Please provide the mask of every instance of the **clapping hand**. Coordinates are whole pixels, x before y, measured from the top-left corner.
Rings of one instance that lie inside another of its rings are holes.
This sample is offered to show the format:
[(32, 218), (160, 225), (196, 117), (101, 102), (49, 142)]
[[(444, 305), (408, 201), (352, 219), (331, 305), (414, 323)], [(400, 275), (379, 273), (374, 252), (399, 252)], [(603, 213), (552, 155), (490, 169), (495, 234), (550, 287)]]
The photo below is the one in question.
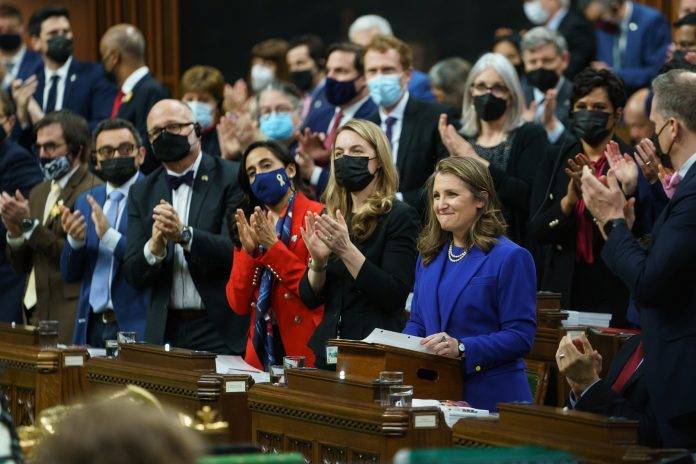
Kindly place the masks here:
[(650, 139), (645, 138), (636, 145), (636, 160), (645, 177), (651, 184), (660, 179), (660, 169), (662, 168), (662, 164), (657, 156), (654, 144)]
[(299, 145), (297, 151), (309, 156), (313, 159), (319, 161), (327, 160), (331, 152), (324, 146), (325, 136), (323, 133), (314, 132), (309, 128), (305, 128), (303, 132), (297, 132), (295, 136), (297, 138)]
[(304, 226), (301, 230), (301, 235), (306, 246), (315, 265), (316, 266), (321, 268), (326, 266), (331, 250), (322, 239), (321, 236), (322, 232), (315, 227), (319, 215), (309, 211), (304, 218)]
[(564, 336), (559, 344), (556, 355), (556, 361), (560, 372), (565, 375), (570, 386), (578, 398), (584, 391), (598, 380), (602, 367), (602, 356), (595, 350), (594, 350), (584, 334), (580, 338), (573, 340), (570, 335)]
[(258, 206), (257, 206), (249, 221), (251, 228), (253, 229), (259, 244), (267, 250), (271, 248), (278, 240), (276, 231), (274, 221), (269, 212), (265, 212)]
[(81, 242), (85, 242), (86, 228), (86, 223), (85, 219), (79, 210), (71, 212), (69, 208), (64, 205), (59, 206), (61, 213), (61, 226), (64, 232), (74, 240)]
[(103, 211), (102, 207), (98, 203), (91, 195), (87, 195), (87, 200), (90, 205), (92, 209), (91, 218), (95, 225), (95, 229), (98, 236), (101, 239), (106, 232), (111, 226), (109, 223), (107, 218)]
[(614, 172), (618, 180), (621, 184), (622, 189), (625, 195), (632, 195), (635, 191), (637, 187), (638, 177), (638, 166), (636, 162), (630, 155), (626, 154), (621, 155), (620, 149), (617, 142), (610, 140), (607, 145), (604, 152), (610, 167)]
[(247, 254), (252, 255), (256, 252), (259, 242), (255, 232), (247, 220), (242, 209), (237, 209), (235, 217), (239, 239), (243, 248)]
[(179, 240), (183, 227), (177, 212), (171, 204), (164, 200), (160, 200), (160, 203), (153, 210), (154, 227), (160, 231), (165, 239), (169, 241), (175, 242)]
[(29, 211), (28, 202), (23, 196), (20, 190), (16, 190), (14, 197), (6, 192), (3, 192), (0, 196), (0, 215), (4, 224), (10, 235), (16, 237), (21, 235), (21, 224), (22, 220), (29, 217)]
[(248, 87), (244, 79), (239, 78), (233, 85), (226, 83), (224, 88), (223, 107), (224, 111), (236, 111), (242, 109), (249, 97)]
[(460, 135), (452, 124), (448, 124), (448, 118), (446, 114), (441, 114), (438, 123), (438, 128), (441, 140), (451, 156), (463, 156), (475, 158), (481, 162), (487, 167), (489, 163), (478, 155), (471, 144)]
[(625, 218), (624, 209), (627, 202), (612, 168), (607, 172), (606, 181), (606, 186), (601, 179), (596, 178), (589, 167), (585, 166), (583, 169), (582, 180), (582, 190), (583, 198), (587, 207), (590, 212), (600, 225), (600, 230), (603, 235), (603, 225), (608, 221), (614, 219)]
[(545, 104), (543, 113), (542, 113), (540, 122), (549, 133), (554, 130), (559, 122), (560, 122), (556, 116), (557, 101), (557, 97), (558, 91), (555, 89), (549, 89), (545, 95)]
[(327, 214), (323, 214), (320, 216), (316, 216), (315, 228), (320, 232), (319, 237), (330, 250), (338, 256), (341, 257), (354, 246), (351, 242), (347, 225), (345, 219), (340, 210), (336, 210), (336, 217), (335, 219)]

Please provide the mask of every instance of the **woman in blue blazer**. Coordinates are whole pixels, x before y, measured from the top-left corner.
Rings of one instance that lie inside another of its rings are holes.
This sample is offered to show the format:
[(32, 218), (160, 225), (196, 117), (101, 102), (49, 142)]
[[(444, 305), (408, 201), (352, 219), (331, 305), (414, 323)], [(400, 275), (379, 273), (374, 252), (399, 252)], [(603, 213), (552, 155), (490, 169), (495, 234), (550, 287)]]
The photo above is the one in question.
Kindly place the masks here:
[(435, 354), (461, 359), (462, 373), (464, 382), (463, 399), (475, 408), (496, 410), (496, 404), (502, 402), (530, 402), (532, 398), (522, 359), (531, 349), (536, 329), (536, 272), (531, 255), (523, 248), (504, 237), (505, 225), (489, 172), (480, 162), (468, 157), (450, 157), (440, 161), (428, 183), (429, 197), (432, 201), (427, 224), (418, 241), (419, 256), (410, 318), (403, 332), (426, 338), (421, 342)]

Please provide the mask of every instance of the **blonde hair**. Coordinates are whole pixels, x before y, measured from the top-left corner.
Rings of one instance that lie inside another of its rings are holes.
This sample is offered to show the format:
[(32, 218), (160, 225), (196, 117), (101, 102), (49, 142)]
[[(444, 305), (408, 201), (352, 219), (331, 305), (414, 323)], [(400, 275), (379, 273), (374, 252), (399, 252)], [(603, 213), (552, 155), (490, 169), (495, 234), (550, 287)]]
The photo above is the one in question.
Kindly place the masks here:
[[(353, 237), (360, 243), (370, 237), (376, 227), (378, 217), (390, 211), (393, 203), (398, 186), (398, 174), (393, 164), (389, 142), (384, 134), (378, 126), (370, 121), (355, 119), (351, 119), (338, 130), (331, 149), (331, 173), (324, 196), (327, 211), (330, 215), (335, 217), (336, 210), (340, 210), (347, 220)], [(352, 201), (350, 192), (336, 182), (334, 162), (335, 156), (335, 143), (340, 133), (347, 130), (353, 131), (370, 145), (375, 151), (379, 165), (375, 175), (376, 181), (374, 190), (357, 212), (352, 212)]]
[(479, 210), (472, 226), (469, 230), (467, 240), (467, 246), (475, 246), (487, 253), (497, 242), (498, 237), (505, 233), (506, 225), (494, 187), (492, 178), (488, 170), (480, 162), (468, 157), (450, 157), (440, 160), (437, 164), (434, 172), (427, 181), (426, 185), (430, 206), (428, 210), (427, 222), (419, 237), (417, 246), (420, 253), (423, 264), (427, 265), (435, 259), (446, 243), (452, 239), (452, 234), (442, 229), (438, 220), (432, 203), (435, 177), (439, 174), (450, 174), (459, 178), (476, 199), (483, 202), (484, 206)]

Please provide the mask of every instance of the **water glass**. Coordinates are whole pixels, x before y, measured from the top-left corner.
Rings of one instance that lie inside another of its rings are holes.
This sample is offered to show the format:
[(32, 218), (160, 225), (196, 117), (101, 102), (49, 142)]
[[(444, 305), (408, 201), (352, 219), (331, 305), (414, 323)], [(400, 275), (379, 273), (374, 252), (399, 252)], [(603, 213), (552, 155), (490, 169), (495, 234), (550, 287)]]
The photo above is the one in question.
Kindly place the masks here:
[(388, 399), (388, 405), (392, 407), (411, 407), (413, 396), (413, 387), (409, 385), (394, 385), (390, 387), (390, 391)]
[(131, 344), (136, 343), (136, 332), (134, 331), (121, 331), (117, 332), (117, 340), (119, 344)]
[(271, 365), (269, 369), (270, 381), (272, 385), (283, 386), (285, 385), (285, 369), (283, 365)]
[(57, 341), (59, 325), (59, 321), (55, 320), (42, 320), (38, 322), (39, 345), (43, 348), (55, 348), (57, 345)]
[(305, 356), (285, 356), (283, 359), (283, 364), (286, 369), (301, 368), (305, 367), (305, 360), (306, 360)]
[(381, 371), (378, 378), (379, 390), (379, 403), (382, 405), (388, 405), (388, 398), (390, 391), (390, 387), (396, 385), (403, 385), (403, 371)]

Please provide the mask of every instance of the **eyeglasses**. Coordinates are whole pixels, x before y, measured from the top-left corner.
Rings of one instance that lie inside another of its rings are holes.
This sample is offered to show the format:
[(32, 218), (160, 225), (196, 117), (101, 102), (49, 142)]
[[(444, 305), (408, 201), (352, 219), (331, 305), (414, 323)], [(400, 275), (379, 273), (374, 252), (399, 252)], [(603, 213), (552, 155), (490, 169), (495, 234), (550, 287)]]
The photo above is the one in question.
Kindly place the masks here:
[(501, 84), (496, 84), (490, 87), (482, 83), (476, 83), (471, 86), (475, 94), (481, 95), (489, 92), (498, 97), (505, 97), (509, 95), (509, 89)]
[(48, 142), (44, 144), (34, 144), (33, 148), (36, 155), (40, 155), (42, 149), (47, 155), (52, 156), (57, 148), (63, 146), (67, 146), (67, 143), (62, 143)]
[(166, 130), (169, 133), (177, 135), (181, 133), (184, 127), (195, 124), (195, 122), (188, 122), (184, 123), (170, 123), (163, 127), (151, 129), (148, 133), (148, 137), (151, 142), (160, 136), (162, 132)]
[(131, 143), (125, 142), (116, 147), (106, 145), (98, 148), (96, 151), (102, 158), (113, 158), (115, 153), (118, 152), (121, 157), (125, 157), (130, 156), (134, 149), (135, 149), (135, 145)]

